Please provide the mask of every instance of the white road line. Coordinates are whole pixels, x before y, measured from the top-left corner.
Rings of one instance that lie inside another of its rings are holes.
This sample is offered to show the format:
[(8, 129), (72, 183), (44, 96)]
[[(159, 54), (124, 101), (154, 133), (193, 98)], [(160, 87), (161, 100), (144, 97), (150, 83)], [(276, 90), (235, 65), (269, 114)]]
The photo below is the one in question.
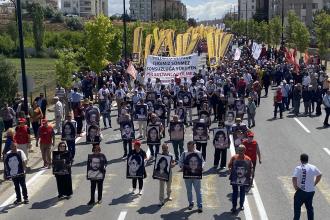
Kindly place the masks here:
[(327, 148), (323, 148), (323, 149), (330, 157), (330, 150)]
[[(249, 204), (247, 196), (244, 203), (244, 211), (245, 219), (248, 220), (253, 220), (252, 213), (251, 215), (251, 210)], [(233, 157), (236, 154), (234, 144), (233, 137), (234, 136), (230, 135), (230, 143), (231, 141), (230, 148), (230, 152)]]
[(121, 211), (119, 216), (117, 220), (124, 220), (127, 214), (127, 211)]
[[(14, 201), (16, 197), (16, 193), (13, 194), (4, 202), (0, 205), (0, 212), (1, 212), (9, 205), (14, 202)], [(29, 187), (29, 186), (33, 184), (46, 170), (44, 169), (45, 170), (41, 170), (38, 172), (27, 181), (26, 186), (28, 189)], [(75, 139), (75, 143), (76, 143), (83, 137), (78, 137)]]
[(294, 118), (294, 119), (307, 133), (311, 133), (311, 132), (298, 118)]

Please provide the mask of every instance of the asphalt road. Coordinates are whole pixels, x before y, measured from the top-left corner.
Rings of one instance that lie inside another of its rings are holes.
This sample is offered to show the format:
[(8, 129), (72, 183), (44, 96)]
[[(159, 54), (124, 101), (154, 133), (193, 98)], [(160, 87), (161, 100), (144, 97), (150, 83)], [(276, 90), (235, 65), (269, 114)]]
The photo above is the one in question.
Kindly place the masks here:
[[(57, 220), (69, 217), (73, 219), (109, 219), (113, 220), (164, 219), (178, 220), (185, 219), (221, 219), (225, 220), (236, 219), (289, 220), (293, 215), (293, 198), (294, 190), (291, 183), (291, 177), (294, 167), (299, 164), (299, 155), (304, 152), (310, 155), (310, 163), (317, 165), (323, 174), (322, 182), (318, 185), (314, 200), (315, 219), (329, 219), (330, 211), (330, 178), (327, 170), (330, 166), (330, 156), (323, 148), (330, 148), (328, 140), (330, 129), (321, 129), (324, 115), (312, 118), (306, 117), (298, 117), (299, 122), (305, 126), (306, 130), (286, 111), (282, 119), (272, 120), (273, 112), (271, 98), (263, 98), (261, 106), (257, 109), (256, 126), (253, 131), (261, 149), (262, 157), (262, 164), (257, 166), (255, 186), (247, 196), (245, 210), (235, 215), (230, 214), (231, 204), (231, 187), (224, 171), (212, 171), (213, 161), (213, 147), (210, 140), (207, 149), (207, 156), (202, 183), (204, 213), (198, 214), (195, 206), (191, 212), (187, 208), (188, 204), (186, 195), (186, 191), (181, 172), (175, 167), (173, 172), (172, 196), (174, 201), (169, 201), (162, 207), (158, 207), (158, 200), (159, 182), (151, 178), (152, 174), (153, 164), (147, 167), (148, 177), (145, 181), (142, 196), (131, 194), (131, 180), (125, 179), (126, 161), (121, 159), (123, 151), (118, 128), (113, 119), (113, 129), (108, 129), (103, 131), (104, 140), (101, 145), (102, 151), (107, 157), (109, 164), (103, 190), (103, 203), (92, 207), (86, 205), (90, 197), (90, 183), (86, 178), (86, 166), (87, 154), (91, 152), (91, 145), (84, 145), (85, 137), (78, 140), (76, 158), (72, 169), (73, 187), (74, 193), (71, 199), (58, 201), (56, 184), (55, 179), (50, 170), (42, 171), (36, 169), (34, 173), (28, 175), (27, 179), (30, 204), (17, 206), (10, 205), (15, 199), (13, 186), (0, 195), (0, 220), (40, 219)], [(187, 127), (184, 140), (188, 141), (192, 139), (191, 127)], [(306, 212), (303, 211), (301, 219), (306, 219)], [(142, 148), (147, 151), (147, 146), (143, 143)], [(232, 153), (228, 149), (228, 159)], [(217, 125), (212, 123), (212, 127)], [(168, 140), (168, 136), (164, 141)]]

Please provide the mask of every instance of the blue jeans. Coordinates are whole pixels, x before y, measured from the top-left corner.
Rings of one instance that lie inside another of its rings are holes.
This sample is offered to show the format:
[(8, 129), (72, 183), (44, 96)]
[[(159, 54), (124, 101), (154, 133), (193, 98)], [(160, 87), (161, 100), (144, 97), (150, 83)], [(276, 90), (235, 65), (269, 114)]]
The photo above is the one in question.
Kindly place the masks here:
[(199, 179), (185, 179), (185, 182), (187, 194), (189, 205), (195, 203), (193, 202), (192, 187), (194, 187), (196, 193), (197, 201), (197, 206), (198, 208), (202, 208), (202, 195), (201, 184), (201, 180)]
[(306, 208), (308, 220), (313, 220), (314, 218), (314, 214), (312, 202), (313, 202), (313, 197), (315, 193), (316, 192), (306, 192), (300, 189), (299, 189), (295, 192), (294, 199), (294, 220), (298, 220), (300, 219), (301, 211), (301, 207), (304, 203)]
[(172, 141), (172, 143), (175, 155), (175, 160), (179, 160), (179, 159), (181, 155), (184, 151), (183, 144), (184, 146), (184, 141)]
[[(232, 185), (232, 191), (233, 189), (232, 198), (232, 207), (235, 208), (237, 207), (238, 193), (238, 185)], [(245, 186), (241, 186), (239, 187), (240, 189), (240, 207), (243, 207), (245, 199)]]
[(67, 142), (68, 151), (70, 152), (71, 156), (71, 160), (73, 160), (75, 156), (75, 150), (76, 152), (75, 147), (75, 140), (72, 140), (68, 141), (67, 139), (66, 144)]

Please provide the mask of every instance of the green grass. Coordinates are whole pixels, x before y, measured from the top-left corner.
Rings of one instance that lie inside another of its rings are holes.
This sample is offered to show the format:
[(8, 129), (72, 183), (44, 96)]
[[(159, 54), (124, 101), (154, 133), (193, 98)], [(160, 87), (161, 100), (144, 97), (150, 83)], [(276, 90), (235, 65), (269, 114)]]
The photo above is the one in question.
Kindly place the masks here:
[[(29, 59), (25, 59), (26, 67), (26, 74), (32, 77), (34, 81), (34, 86), (33, 95), (32, 93), (33, 98), (37, 96), (40, 92), (44, 92), (44, 86), (46, 87), (46, 91), (48, 98), (52, 97), (53, 96), (55, 91), (56, 83), (55, 78), (56, 80), (55, 71), (55, 65), (56, 59), (40, 58), (27, 58)], [(14, 58), (9, 58), (8, 60), (13, 63), (16, 67), (18, 72), (18, 77), (21, 77), (20, 72), (21, 74), (21, 66), (20, 59)]]

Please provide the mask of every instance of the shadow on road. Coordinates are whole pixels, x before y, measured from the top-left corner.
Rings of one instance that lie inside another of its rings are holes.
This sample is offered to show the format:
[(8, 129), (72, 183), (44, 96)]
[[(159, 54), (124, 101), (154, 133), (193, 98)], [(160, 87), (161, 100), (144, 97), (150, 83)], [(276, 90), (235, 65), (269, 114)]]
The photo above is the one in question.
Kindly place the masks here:
[(189, 219), (189, 215), (190, 216), (193, 214), (198, 212), (198, 210), (196, 209), (191, 211), (187, 211), (188, 209), (187, 207), (173, 212), (171, 212), (167, 214), (163, 214), (159, 217), (161, 217), (161, 219), (168, 220), (175, 220), (173, 219), (177, 220), (184, 219)]
[(79, 215), (83, 215), (88, 213), (92, 211), (89, 211), (94, 207), (92, 206), (85, 205), (81, 205), (77, 207), (71, 209), (66, 212), (65, 216), (69, 217), (70, 216)]
[(51, 207), (55, 205), (56, 205), (59, 200), (57, 197), (55, 197), (39, 202), (37, 202), (33, 203), (30, 209), (46, 209)]
[(113, 140), (106, 142), (105, 143), (105, 144), (109, 144), (118, 143), (122, 141), (122, 139), (116, 139), (118, 140)]
[(233, 214), (230, 212), (225, 212), (219, 215), (214, 215), (214, 219), (217, 220), (241, 220), (241, 218), (237, 216), (239, 214), (237, 213), (238, 214)]
[(138, 210), (136, 211), (140, 214), (153, 214), (157, 213), (160, 209), (161, 208), (158, 204), (154, 204), (146, 207), (142, 207)]
[(108, 164), (118, 163), (121, 162), (125, 162), (126, 160), (121, 157), (119, 158), (113, 159), (109, 161), (108, 160)]
[(113, 199), (109, 205), (113, 205), (124, 204), (132, 202), (133, 200), (139, 197), (139, 195), (130, 193), (126, 194), (125, 194), (117, 198)]
[(83, 167), (87, 165), (87, 161), (83, 161), (83, 162), (73, 164), (72, 167)]

